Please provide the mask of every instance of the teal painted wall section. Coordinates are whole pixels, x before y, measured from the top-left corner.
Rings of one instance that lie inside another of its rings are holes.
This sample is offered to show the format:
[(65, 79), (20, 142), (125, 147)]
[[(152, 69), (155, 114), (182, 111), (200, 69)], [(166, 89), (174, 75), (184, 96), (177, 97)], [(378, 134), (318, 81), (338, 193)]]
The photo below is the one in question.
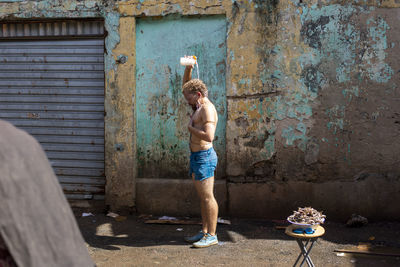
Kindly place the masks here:
[[(179, 64), (179, 58), (184, 55), (196, 55), (198, 58), (200, 78), (205, 82), (209, 91), (209, 97), (216, 107), (219, 117), (214, 146), (219, 157), (218, 176), (224, 176), (225, 156), (226, 94), (225, 84), (226, 52), (226, 20), (224, 16), (196, 17), (169, 16), (161, 19), (146, 18), (137, 20), (136, 31), (136, 109), (138, 164), (139, 177), (154, 178), (186, 178), (188, 174), (188, 162), (189, 154), (187, 125), (191, 109), (183, 98), (181, 86), (184, 67)], [(195, 68), (192, 78), (197, 78), (197, 72)]]

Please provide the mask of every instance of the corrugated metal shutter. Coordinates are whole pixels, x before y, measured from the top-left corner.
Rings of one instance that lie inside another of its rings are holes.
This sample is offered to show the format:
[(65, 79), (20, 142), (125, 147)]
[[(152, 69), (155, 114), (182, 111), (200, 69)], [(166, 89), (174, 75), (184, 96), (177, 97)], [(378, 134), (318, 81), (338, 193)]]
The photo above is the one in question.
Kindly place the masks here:
[(32, 134), (42, 144), (68, 199), (103, 199), (105, 182), (104, 165), (104, 38), (86, 39), (82, 38), (57, 40), (4, 40), (0, 42), (0, 118), (8, 121)]
[(102, 21), (94, 20), (90, 21), (70, 20), (65, 20), (61, 21), (52, 21), (42, 22), (38, 21), (24, 22), (6, 22), (0, 23), (0, 38), (25, 38), (30, 37), (32, 38), (43, 37), (47, 38), (52, 37), (81, 36), (99, 36), (104, 35), (104, 26)]

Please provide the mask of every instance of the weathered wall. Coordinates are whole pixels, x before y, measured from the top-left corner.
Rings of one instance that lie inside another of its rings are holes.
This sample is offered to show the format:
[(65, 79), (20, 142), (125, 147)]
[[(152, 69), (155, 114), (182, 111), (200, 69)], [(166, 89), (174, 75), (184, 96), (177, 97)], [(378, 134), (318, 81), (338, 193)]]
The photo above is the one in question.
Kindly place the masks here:
[[(103, 17), (107, 28), (106, 51), (106, 149), (107, 201), (117, 207), (134, 205), (134, 186), (136, 155), (134, 114), (135, 106), (135, 18), (150, 16), (154, 17), (172, 14), (189, 15), (225, 15), (227, 22), (226, 45), (227, 49), (226, 70), (227, 121), (226, 128), (226, 177), (228, 212), (238, 216), (283, 216), (299, 205), (311, 205), (337, 217), (347, 217), (352, 211), (381, 218), (399, 218), (399, 208), (383, 209), (375, 200), (389, 204), (395, 194), (400, 192), (400, 162), (398, 137), (400, 132), (399, 85), (400, 81), (400, 3), (396, 0), (359, 0), (355, 1), (321, 0), (252, 0), (245, 1), (223, 0), (174, 1), (132, 0), (115, 2), (99, 1), (69, 1), (67, 5), (60, 1), (14, 2), (0, 5), (0, 18), (14, 19), (19, 18)], [(136, 192), (141, 201), (152, 198), (164, 199), (150, 190), (149, 184), (145, 182), (146, 190)], [(352, 201), (351, 208), (337, 212), (337, 199)], [(180, 200), (185, 201), (185, 194), (179, 194), (177, 182), (171, 180), (169, 187)], [(117, 64), (117, 58), (123, 55), (127, 57), (127, 63)], [(377, 183), (381, 188), (370, 188)]]
[[(347, 204), (339, 200), (348, 199), (353, 212), (360, 212), (378, 218), (397, 218), (398, 207), (393, 210), (380, 208), (374, 199), (390, 205), (394, 192), (400, 192), (399, 119), (400, 110), (399, 101), (400, 3), (396, 1), (277, 1), (253, 2), (249, 5), (242, 5), (250, 11), (243, 11), (243, 25), (250, 20), (249, 14), (262, 8), (263, 12), (272, 14), (271, 19), (264, 16), (265, 23), (260, 24), (263, 20), (259, 18), (251, 25), (259, 25), (256, 37), (261, 39), (261, 45), (257, 45), (259, 60), (255, 61), (259, 68), (252, 77), (252, 72), (243, 73), (239, 79), (232, 79), (232, 86), (226, 90), (238, 90), (231, 93), (232, 99), (228, 106), (228, 152), (228, 176), (231, 214), (247, 216), (253, 214), (272, 216), (287, 213), (297, 205), (312, 205), (340, 218), (351, 215), (350, 209), (335, 210), (335, 204)], [(254, 186), (238, 183), (254, 183), (266, 184)], [(233, 209), (247, 200), (248, 205)], [(308, 189), (303, 191), (302, 182), (306, 182)], [(380, 188), (369, 189), (374, 184), (380, 184)], [(249, 64), (250, 58), (238, 64)], [(273, 207), (281, 203), (279, 211)], [(249, 95), (240, 99), (237, 95)], [(287, 199), (296, 200), (290, 204)], [(330, 191), (325, 194), (321, 190)], [(380, 217), (376, 211), (380, 210)]]
[[(398, 67), (399, 40), (398, 36), (399, 8), (382, 8), (364, 5), (321, 4), (317, 5), (318, 1), (306, 1), (302, 5), (297, 1), (281, 1), (276, 7), (275, 31), (264, 26), (259, 34), (262, 38), (273, 35), (273, 42), (265, 42), (259, 63), (260, 75), (245, 81), (249, 83), (239, 95), (252, 93), (247, 87), (257, 89), (256, 83), (263, 82), (264, 86), (254, 93), (261, 94), (271, 93), (267, 96), (255, 95), (246, 99), (233, 99), (229, 110), (231, 135), (230, 140), (232, 152), (238, 149), (249, 156), (247, 162), (241, 161), (240, 165), (235, 164), (241, 156), (236, 154), (227, 170), (232, 177), (260, 175), (262, 180), (274, 180), (281, 181), (292, 180), (321, 181), (343, 179), (353, 179), (359, 172), (368, 172), (368, 168), (374, 170), (398, 172), (396, 156), (398, 124), (397, 86), (399, 82)], [(230, 89), (241, 88), (242, 79), (238, 81), (234, 79)]]
[(203, 16), (201, 17), (172, 15), (161, 18), (140, 18), (136, 20), (136, 126), (138, 173), (138, 178), (173, 178), (188, 179), (189, 157), (190, 152), (188, 148), (189, 133), (187, 129), (188, 118), (193, 109), (187, 104), (182, 95), (182, 79), (185, 68), (179, 64), (179, 58), (184, 55), (197, 55), (199, 72), (196, 66), (191, 76), (197, 79), (197, 74), (207, 86), (209, 92), (208, 96), (215, 106), (219, 116), (213, 146), (219, 156), (216, 178), (223, 178), (226, 168), (225, 163), (226, 139), (225, 141), (226, 115), (225, 63), (226, 57), (226, 20), (224, 16)]

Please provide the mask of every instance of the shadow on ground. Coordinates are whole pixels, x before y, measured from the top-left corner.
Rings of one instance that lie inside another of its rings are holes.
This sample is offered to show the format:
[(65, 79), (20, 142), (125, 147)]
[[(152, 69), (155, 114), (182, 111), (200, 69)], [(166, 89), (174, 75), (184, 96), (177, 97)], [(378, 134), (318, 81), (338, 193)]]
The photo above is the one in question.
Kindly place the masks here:
[[(87, 217), (77, 217), (78, 222), (85, 240), (93, 247), (112, 250), (117, 249), (119, 245), (125, 246), (138, 247), (169, 245), (189, 245), (182, 239), (186, 235), (196, 234), (200, 229), (200, 225), (181, 225), (159, 224), (145, 224), (144, 220), (135, 215), (127, 216), (126, 220), (120, 221), (116, 220), (103, 214), (96, 214), (98, 215)], [(254, 220), (232, 219), (232, 225), (218, 224), (218, 237), (220, 242), (236, 242), (247, 239), (281, 239), (290, 240), (291, 238), (285, 235), (283, 230), (275, 230), (275, 223), (263, 220)], [(200, 221), (199, 217), (194, 219)]]
[[(194, 234), (200, 229), (200, 225), (180, 225), (144, 224), (144, 220), (135, 215), (129, 215), (124, 221), (119, 221), (104, 214), (94, 214), (96, 216), (82, 217), (77, 213), (77, 220), (84, 237), (92, 251), (93, 256), (99, 251), (121, 252), (131, 248), (147, 248), (158, 255), (169, 255), (168, 248), (177, 250), (181, 247), (191, 247), (183, 240), (183, 236)], [(400, 266), (400, 257), (384, 257), (347, 254), (343, 257), (338, 257), (334, 250), (357, 245), (361, 242), (374, 245), (400, 248), (400, 222), (376, 222), (360, 228), (348, 228), (342, 223), (328, 222), (324, 225), (326, 232), (313, 249), (313, 258), (318, 256), (317, 262), (332, 262), (326, 266)], [(247, 254), (250, 260), (252, 253), (261, 257), (275, 257), (279, 260), (284, 258), (288, 261), (277, 264), (284, 267), (293, 264), (299, 252), (296, 242), (290, 237), (285, 235), (284, 231), (274, 227), (283, 223), (257, 219), (231, 219), (232, 225), (218, 224), (218, 236), (221, 246), (228, 245), (237, 252), (232, 251), (228, 252), (232, 261), (242, 253)], [(276, 261), (272, 261), (269, 265), (273, 266)]]

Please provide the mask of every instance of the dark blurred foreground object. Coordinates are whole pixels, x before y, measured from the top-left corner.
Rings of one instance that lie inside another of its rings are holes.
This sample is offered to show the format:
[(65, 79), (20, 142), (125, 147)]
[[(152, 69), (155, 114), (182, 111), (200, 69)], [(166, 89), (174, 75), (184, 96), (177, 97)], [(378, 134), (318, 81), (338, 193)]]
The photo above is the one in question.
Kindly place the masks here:
[(67, 267), (78, 266), (86, 267), (95, 265), (90, 257), (74, 216), (45, 154), (38, 142), (26, 132), (19, 130), (7, 122), (0, 120), (0, 234), (6, 248), (11, 255), (14, 262), (20, 267), (63, 266)]
[(0, 237), (0, 267), (16, 267), (16, 265), (4, 242), (1, 236)]

